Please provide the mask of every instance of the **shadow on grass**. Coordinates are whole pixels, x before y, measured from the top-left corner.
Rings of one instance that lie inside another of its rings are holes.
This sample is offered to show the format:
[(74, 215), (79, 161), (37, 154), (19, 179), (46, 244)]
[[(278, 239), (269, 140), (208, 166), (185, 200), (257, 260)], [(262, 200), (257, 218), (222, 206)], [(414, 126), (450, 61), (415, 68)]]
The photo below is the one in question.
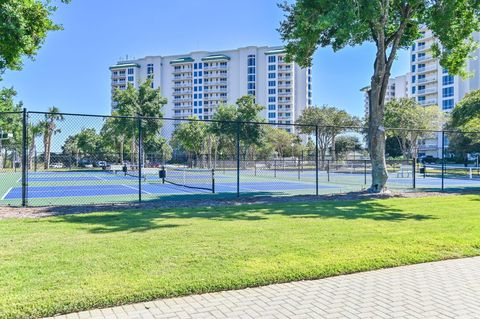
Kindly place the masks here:
[(89, 232), (96, 233), (106, 233), (127, 231), (132, 232), (141, 232), (165, 228), (181, 227), (184, 223), (175, 223), (175, 220), (188, 219), (205, 219), (224, 222), (235, 221), (262, 221), (278, 215), (290, 218), (307, 218), (353, 220), (364, 219), (377, 221), (400, 222), (410, 220), (419, 221), (435, 219), (434, 215), (416, 213), (396, 207), (392, 207), (388, 202), (368, 199), (361, 200), (292, 202), (280, 203), (257, 203), (253, 205), (238, 205), (191, 208), (166, 208), (148, 209), (139, 207), (135, 209), (124, 209), (102, 213), (62, 215), (51, 222), (66, 222), (85, 225)]

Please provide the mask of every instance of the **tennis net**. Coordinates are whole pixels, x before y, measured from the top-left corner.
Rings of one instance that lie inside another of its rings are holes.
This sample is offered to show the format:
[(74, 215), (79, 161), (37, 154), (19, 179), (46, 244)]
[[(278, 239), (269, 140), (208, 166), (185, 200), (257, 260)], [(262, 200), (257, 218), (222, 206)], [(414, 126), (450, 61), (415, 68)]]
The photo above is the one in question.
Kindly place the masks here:
[[(443, 166), (443, 174), (444, 178), (472, 179), (480, 179), (480, 167), (450, 166)], [(423, 168), (425, 168), (424, 173), (426, 177), (435, 177), (442, 178), (442, 165), (427, 165)]]
[(215, 186), (214, 169), (196, 169), (173, 167), (165, 167), (165, 178), (162, 180), (166, 183), (172, 184), (174, 185), (192, 189), (196, 189), (209, 191), (215, 194)]

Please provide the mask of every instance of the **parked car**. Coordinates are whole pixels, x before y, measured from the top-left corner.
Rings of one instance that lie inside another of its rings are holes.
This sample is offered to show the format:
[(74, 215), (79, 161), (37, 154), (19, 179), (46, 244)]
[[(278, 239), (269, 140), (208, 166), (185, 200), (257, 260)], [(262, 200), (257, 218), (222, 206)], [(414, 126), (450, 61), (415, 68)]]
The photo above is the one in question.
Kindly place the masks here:
[(95, 164), (97, 164), (97, 167), (101, 167), (103, 168), (107, 166), (107, 162), (105, 161), (99, 161)]
[(54, 169), (62, 168), (64, 167), (63, 163), (52, 163), (51, 165), (50, 163), (50, 168), (56, 168)]
[(424, 156), (420, 158), (420, 162), (423, 164), (436, 164), (438, 159), (433, 156), (429, 155), (425, 156)]

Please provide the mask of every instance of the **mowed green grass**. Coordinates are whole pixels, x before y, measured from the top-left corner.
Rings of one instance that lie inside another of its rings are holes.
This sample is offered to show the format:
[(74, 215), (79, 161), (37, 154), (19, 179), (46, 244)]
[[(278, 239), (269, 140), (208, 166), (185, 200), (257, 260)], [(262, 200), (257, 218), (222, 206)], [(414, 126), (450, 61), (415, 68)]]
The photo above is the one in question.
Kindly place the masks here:
[(455, 196), (406, 199), (335, 201), (179, 209), (117, 211), (33, 219), (12, 219), (0, 221), (0, 318), (20, 318), (37, 317), (145, 300), (304, 279), (319, 278), (353, 272), (456, 257), (480, 255), (480, 195)]

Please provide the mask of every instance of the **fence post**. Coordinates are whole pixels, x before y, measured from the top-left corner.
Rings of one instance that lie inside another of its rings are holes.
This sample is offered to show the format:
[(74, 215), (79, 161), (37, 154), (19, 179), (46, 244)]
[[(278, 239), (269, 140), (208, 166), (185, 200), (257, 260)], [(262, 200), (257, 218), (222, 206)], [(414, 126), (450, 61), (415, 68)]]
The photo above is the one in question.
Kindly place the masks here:
[(22, 118), (22, 206), (25, 207), (27, 206), (27, 137), (28, 139), (27, 132), (27, 113), (26, 108), (23, 109)]
[(364, 184), (367, 185), (367, 160), (364, 160)]
[(412, 175), (413, 189), (417, 188), (416, 187), (416, 173), (417, 159), (414, 157), (413, 156), (412, 163)]
[(138, 188), (139, 190), (138, 195), (138, 199), (140, 203), (142, 200), (142, 149), (142, 145), (143, 141), (142, 140), (142, 122), (141, 118), (139, 114), (137, 114), (138, 135)]
[(237, 122), (236, 133), (236, 147), (237, 155), (236, 153), (237, 161), (237, 197), (241, 196), (240, 195), (240, 122)]
[(330, 182), (330, 160), (327, 160), (327, 181)]
[(444, 191), (444, 187), (445, 163), (445, 131), (442, 130), (442, 154), (441, 152), (442, 160), (442, 164), (441, 181), (441, 190)]
[(315, 163), (316, 181), (316, 194), (318, 197), (319, 193), (319, 176), (318, 155), (318, 125), (316, 125), (315, 130)]

